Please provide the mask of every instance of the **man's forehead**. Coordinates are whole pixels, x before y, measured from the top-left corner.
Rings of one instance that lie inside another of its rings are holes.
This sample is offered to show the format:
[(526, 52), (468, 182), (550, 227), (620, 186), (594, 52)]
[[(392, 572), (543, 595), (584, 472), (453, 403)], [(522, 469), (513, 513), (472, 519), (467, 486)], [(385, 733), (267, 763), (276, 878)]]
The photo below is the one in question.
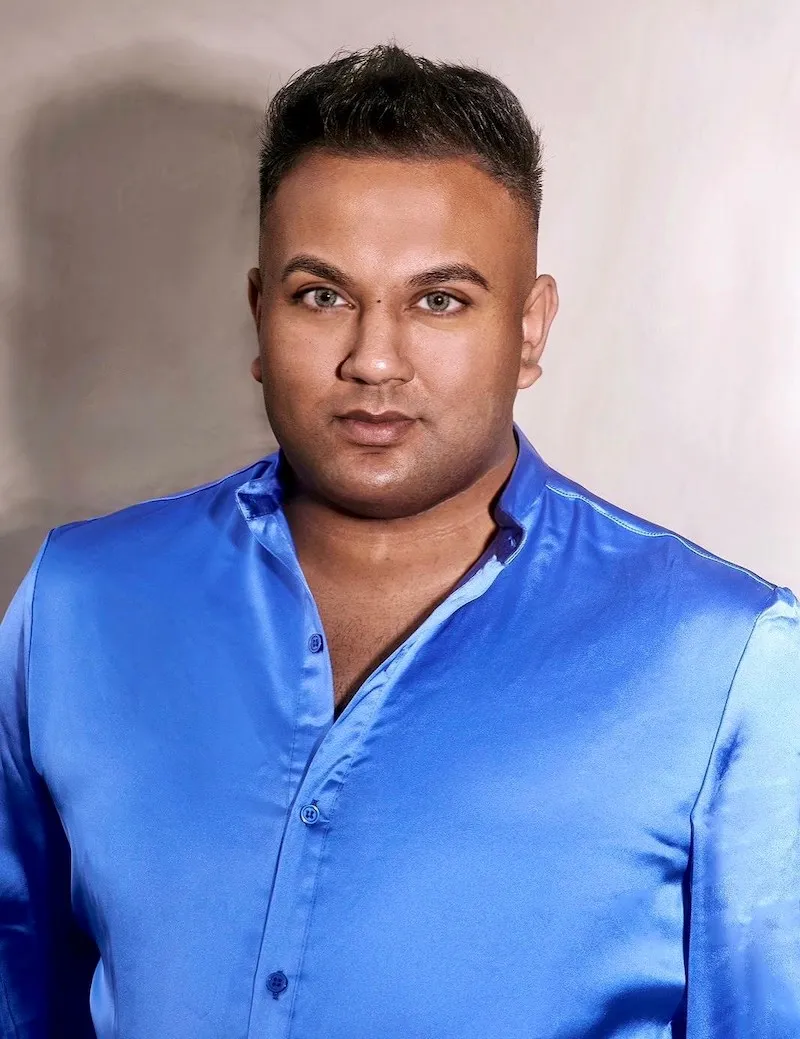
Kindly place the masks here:
[(365, 151), (342, 152), (325, 149), (315, 149), (300, 158), (285, 176), (278, 188), (279, 192), (294, 180), (316, 178), (331, 182), (345, 177), (353, 185), (360, 181), (366, 186), (386, 182), (398, 183), (442, 180), (459, 181), (464, 188), (471, 182), (476, 184), (494, 181), (499, 189), (503, 186), (483, 169), (478, 159), (467, 155), (449, 155), (437, 156), (409, 154), (373, 153)]
[(525, 223), (527, 219), (519, 202), (511, 196), (505, 186), (466, 158), (425, 159), (362, 155), (346, 156), (325, 152), (307, 156), (285, 176), (267, 210), (264, 222), (278, 231), (282, 225), (300, 226), (309, 222), (339, 230), (355, 224), (364, 225), (376, 217), (395, 226), (410, 222), (428, 225), (431, 230), (467, 232), (470, 225), (500, 222), (504, 224)]
[(531, 236), (527, 216), (521, 204), (510, 196), (505, 187), (465, 159), (420, 160), (367, 156), (345, 157), (327, 154), (309, 156), (285, 178), (267, 212), (262, 228), (262, 255), (276, 275), (297, 254), (315, 255), (343, 267), (388, 263), (402, 266), (409, 275), (432, 266), (461, 263), (472, 265), (490, 277), (485, 268), (502, 264), (504, 251), (529, 252)]

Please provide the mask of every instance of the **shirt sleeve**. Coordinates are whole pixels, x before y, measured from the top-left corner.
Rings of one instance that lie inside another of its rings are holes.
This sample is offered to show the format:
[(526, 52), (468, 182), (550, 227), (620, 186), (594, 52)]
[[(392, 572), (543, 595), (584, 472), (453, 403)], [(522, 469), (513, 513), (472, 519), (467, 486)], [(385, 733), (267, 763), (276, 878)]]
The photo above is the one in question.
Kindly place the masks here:
[(34, 592), (38, 568), (47, 545), (45, 541), (0, 624), (0, 1038), (5, 1039), (52, 1039), (56, 1036), (94, 1037), (89, 1014), (89, 981), (96, 957), (91, 944), (75, 925), (70, 912), (70, 860), (67, 839), (46, 788), (32, 761), (27, 718), (27, 678)]
[(687, 1039), (796, 1039), (800, 1034), (800, 606), (788, 589), (777, 589), (756, 621), (734, 677), (703, 785), (692, 814), (692, 846), (688, 878)]

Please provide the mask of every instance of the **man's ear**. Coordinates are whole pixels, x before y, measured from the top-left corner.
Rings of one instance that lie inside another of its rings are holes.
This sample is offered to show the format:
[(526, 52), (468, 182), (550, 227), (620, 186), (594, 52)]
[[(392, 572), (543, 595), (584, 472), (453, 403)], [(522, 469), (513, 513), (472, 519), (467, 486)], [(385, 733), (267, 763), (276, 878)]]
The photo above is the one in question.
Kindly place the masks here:
[(260, 268), (254, 267), (248, 271), (248, 300), (257, 330), (260, 323), (260, 313), (262, 282)]
[(524, 304), (522, 323), (522, 336), (523, 340), (518, 381), (518, 389), (524, 389), (533, 384), (542, 374), (540, 362), (546, 343), (550, 327), (557, 313), (559, 301), (556, 281), (547, 274), (538, 276)]
[[(248, 271), (248, 300), (258, 334), (260, 330), (262, 287), (261, 273), (257, 266)], [(252, 377), (259, 383), (263, 383), (263, 376), (260, 352), (251, 363), (250, 370)]]

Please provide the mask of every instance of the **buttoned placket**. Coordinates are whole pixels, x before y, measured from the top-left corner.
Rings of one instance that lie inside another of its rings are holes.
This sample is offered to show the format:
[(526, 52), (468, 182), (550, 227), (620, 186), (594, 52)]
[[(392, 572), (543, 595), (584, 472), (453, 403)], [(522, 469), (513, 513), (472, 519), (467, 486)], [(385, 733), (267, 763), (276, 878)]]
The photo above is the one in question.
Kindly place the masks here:
[(336, 824), (336, 802), (365, 737), (382, 705), (421, 645), (456, 611), (485, 592), (519, 548), (519, 535), (506, 529), (499, 531), (489, 547), (449, 595), (399, 648), (390, 654), (365, 681), (334, 723), (333, 718), (333, 680), (331, 663), (317, 606), (293, 549), (283, 512), (277, 510), (251, 526), (259, 541), (289, 569), (305, 599), (306, 628), (301, 634), (305, 648), (301, 696), (307, 697), (312, 708), (305, 714), (314, 721), (295, 730), (292, 794), (286, 817), (265, 919), (261, 948), (255, 976), (248, 1033), (249, 1039), (291, 1039), (293, 1008), (302, 995), (304, 953), (312, 921), (318, 873), (327, 834)]

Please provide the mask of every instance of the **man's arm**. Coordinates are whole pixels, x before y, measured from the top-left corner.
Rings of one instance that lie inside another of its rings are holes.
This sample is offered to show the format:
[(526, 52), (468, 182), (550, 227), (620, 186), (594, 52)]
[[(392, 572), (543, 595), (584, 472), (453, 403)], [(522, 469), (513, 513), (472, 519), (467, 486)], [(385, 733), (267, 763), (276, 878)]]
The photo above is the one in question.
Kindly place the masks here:
[(57, 1036), (93, 1037), (88, 1008), (89, 979), (96, 955), (75, 927), (70, 910), (70, 860), (67, 840), (46, 788), (32, 762), (28, 726), (27, 679), (36, 577), (45, 548), (44, 544), (0, 625), (0, 1038), (5, 1039), (53, 1039)]
[(690, 884), (687, 1039), (796, 1039), (800, 1034), (800, 605), (787, 589), (779, 589), (758, 617), (732, 683), (709, 767), (694, 811)]

